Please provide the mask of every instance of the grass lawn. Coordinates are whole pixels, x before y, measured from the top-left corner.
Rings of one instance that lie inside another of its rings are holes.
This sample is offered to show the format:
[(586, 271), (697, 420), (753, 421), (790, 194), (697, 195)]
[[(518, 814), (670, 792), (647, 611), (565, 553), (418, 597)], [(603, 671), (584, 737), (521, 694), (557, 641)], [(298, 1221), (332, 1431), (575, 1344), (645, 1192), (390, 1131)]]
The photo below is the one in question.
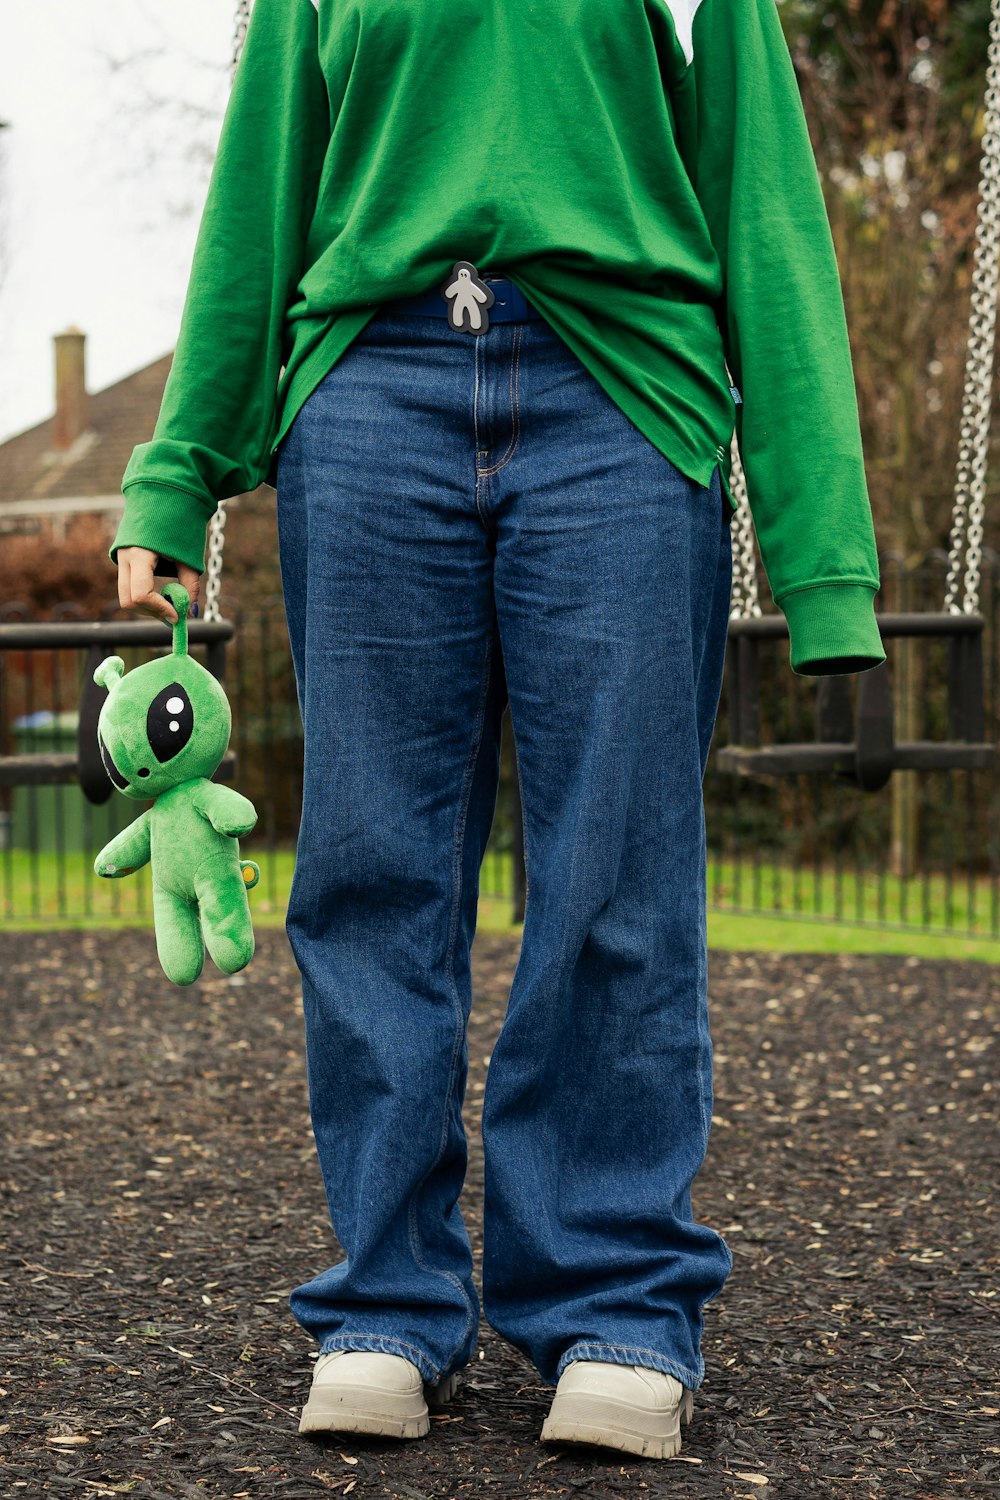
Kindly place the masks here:
[[(870, 874), (860, 882), (832, 871), (795, 870), (763, 864), (754, 867), (710, 860), (708, 870), (708, 939), (712, 948), (791, 952), (899, 953), (924, 958), (976, 959), (1000, 964), (1000, 939), (988, 936), (997, 893), (988, 880), (948, 882), (938, 875), (905, 881)], [(55, 856), (8, 849), (0, 852), (0, 930), (28, 930), (41, 927), (81, 928), (150, 925), (153, 919), (149, 868), (121, 880), (107, 881), (93, 874), (90, 855)], [(294, 849), (280, 849), (270, 854), (245, 840), (240, 852), (261, 864), (261, 883), (249, 893), (255, 924), (261, 927), (282, 926), (293, 867)], [(479, 931), (511, 931), (511, 856), (489, 851), (482, 870)], [(978, 935), (941, 931), (949, 926), (961, 929), (972, 925)]]

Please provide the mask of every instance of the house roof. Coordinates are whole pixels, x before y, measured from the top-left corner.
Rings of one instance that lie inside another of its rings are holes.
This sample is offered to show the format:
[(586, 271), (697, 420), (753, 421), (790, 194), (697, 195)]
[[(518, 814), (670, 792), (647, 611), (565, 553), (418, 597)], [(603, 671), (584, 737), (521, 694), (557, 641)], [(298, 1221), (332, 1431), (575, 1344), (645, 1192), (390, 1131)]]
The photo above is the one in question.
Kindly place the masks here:
[(57, 451), (53, 448), (55, 415), (0, 443), (0, 505), (22, 502), (28, 510), (32, 501), (70, 497), (116, 497), (123, 504), (120, 483), (135, 445), (152, 438), (173, 356), (172, 352), (98, 392), (86, 395), (84, 428), (68, 449)]

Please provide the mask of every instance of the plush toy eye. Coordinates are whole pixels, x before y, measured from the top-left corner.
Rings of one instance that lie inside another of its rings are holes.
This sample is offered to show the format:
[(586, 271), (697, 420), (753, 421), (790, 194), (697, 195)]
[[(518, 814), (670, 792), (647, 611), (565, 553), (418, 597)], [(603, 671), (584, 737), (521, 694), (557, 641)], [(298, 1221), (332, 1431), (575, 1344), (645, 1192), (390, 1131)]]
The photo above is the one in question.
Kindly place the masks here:
[(193, 709), (184, 688), (176, 682), (163, 689), (151, 703), (147, 715), (147, 738), (153, 752), (161, 763), (170, 760), (189, 742), (193, 731)]

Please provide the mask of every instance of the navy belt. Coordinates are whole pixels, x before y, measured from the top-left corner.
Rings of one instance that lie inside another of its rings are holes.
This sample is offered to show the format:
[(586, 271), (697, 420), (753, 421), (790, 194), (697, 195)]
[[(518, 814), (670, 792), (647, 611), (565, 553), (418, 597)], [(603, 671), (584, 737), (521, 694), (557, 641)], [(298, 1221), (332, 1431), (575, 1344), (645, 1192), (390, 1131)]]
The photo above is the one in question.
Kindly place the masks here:
[(487, 332), (490, 322), (518, 322), (541, 319), (544, 315), (534, 307), (515, 284), (499, 272), (485, 271), (480, 273), (470, 261), (460, 260), (455, 262), (445, 281), (424, 292), (387, 301), (380, 306), (380, 310), (405, 315), (446, 317), (454, 330), (478, 335)]

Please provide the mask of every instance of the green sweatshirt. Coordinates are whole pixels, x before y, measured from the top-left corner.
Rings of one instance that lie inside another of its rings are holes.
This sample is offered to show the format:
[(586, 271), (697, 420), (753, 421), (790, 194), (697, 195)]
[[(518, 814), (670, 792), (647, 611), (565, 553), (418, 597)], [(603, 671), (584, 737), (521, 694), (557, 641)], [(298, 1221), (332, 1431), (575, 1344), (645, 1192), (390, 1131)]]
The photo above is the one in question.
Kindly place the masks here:
[(141, 545), (161, 554), (160, 574), (176, 576), (175, 560), (204, 569), (206, 528), (219, 501), (276, 482), (276, 452), (300, 407), (384, 301), (441, 284), (457, 257), (508, 274), (640, 431), (687, 476), (707, 487), (718, 464), (731, 507), (730, 442), (735, 428), (755, 530), (773, 598), (789, 623), (791, 668), (799, 674), (864, 670), (885, 659), (873, 603), (880, 581), (844, 304), (832, 237), (798, 86), (773, 0), (384, 0), (256, 0), (227, 108), (196, 245), (177, 343), (152, 441), (136, 446), (123, 476), (124, 512), (112, 546)]

